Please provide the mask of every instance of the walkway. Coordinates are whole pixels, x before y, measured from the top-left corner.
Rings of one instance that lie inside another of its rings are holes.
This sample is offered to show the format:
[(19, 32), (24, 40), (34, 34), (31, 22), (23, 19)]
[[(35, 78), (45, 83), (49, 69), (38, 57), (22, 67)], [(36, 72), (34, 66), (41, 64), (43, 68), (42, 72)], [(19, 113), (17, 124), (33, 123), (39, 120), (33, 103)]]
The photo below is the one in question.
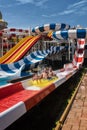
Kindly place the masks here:
[(80, 85), (80, 86), (79, 90), (77, 94), (70, 110), (66, 119), (62, 128), (62, 130), (87, 130), (87, 73), (86, 73)]

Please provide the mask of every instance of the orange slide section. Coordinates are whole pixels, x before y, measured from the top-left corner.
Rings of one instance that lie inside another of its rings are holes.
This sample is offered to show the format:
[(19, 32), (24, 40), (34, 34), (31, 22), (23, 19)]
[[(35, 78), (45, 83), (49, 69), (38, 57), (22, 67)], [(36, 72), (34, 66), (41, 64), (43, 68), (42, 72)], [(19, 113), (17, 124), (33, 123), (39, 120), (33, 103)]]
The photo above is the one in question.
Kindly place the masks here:
[(15, 62), (21, 59), (32, 46), (42, 37), (39, 35), (33, 37), (31, 36), (29, 36), (23, 39), (11, 49), (2, 57), (0, 59), (0, 63), (2, 64), (6, 64), (10, 63)]

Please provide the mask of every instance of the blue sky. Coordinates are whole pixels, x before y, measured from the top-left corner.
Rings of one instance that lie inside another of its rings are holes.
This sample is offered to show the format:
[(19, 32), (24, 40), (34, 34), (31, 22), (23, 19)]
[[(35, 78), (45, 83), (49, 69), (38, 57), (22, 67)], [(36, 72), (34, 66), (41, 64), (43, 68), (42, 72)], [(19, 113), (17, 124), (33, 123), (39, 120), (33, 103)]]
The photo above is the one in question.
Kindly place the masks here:
[(71, 27), (74, 26), (81, 25), (83, 27), (87, 27), (87, 0), (0, 0), (0, 11), (1, 11), (3, 15), (3, 19), (8, 22), (8, 28), (14, 28), (29, 29), (30, 27), (32, 28), (38, 26), (40, 26), (44, 24), (53, 23), (65, 23), (71, 25)]

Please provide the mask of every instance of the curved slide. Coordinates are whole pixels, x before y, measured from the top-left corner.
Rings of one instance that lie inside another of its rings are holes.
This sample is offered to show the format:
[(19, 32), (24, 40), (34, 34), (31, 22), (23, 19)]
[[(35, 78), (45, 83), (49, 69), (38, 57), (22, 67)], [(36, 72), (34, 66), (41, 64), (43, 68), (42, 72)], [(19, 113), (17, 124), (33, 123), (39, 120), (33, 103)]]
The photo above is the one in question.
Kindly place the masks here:
[[(30, 36), (23, 39), (15, 46), (10, 50), (2, 57), (0, 59), (0, 63), (2, 64), (6, 64), (15, 62), (21, 59), (32, 46), (42, 37), (38, 34), (40, 34), (44, 32), (48, 32), (53, 30), (57, 31), (58, 30), (66, 30), (70, 28), (70, 26), (66, 24), (62, 23), (63, 24), (57, 24), (51, 23), (53, 24), (46, 24), (43, 26), (37, 27), (32, 29), (32, 32), (37, 34), (39, 35), (32, 37), (34, 36)], [(50, 36), (52, 34), (51, 32)]]
[(60, 39), (66, 39), (70, 38), (73, 39), (77, 39), (77, 45), (74, 55), (73, 59), (72, 64), (78, 68), (81, 66), (82, 66), (84, 59), (84, 51), (85, 43), (85, 39), (87, 39), (87, 29), (71, 29), (73, 30), (69, 29), (71, 30), (66, 30), (53, 32), (52, 36), (54, 37), (52, 38), (58, 39), (62, 40)]
[(22, 70), (26, 68), (26, 64), (29, 70), (31, 67), (34, 67), (38, 65), (44, 58), (48, 56), (48, 54), (53, 54), (58, 53), (64, 49), (65, 47), (60, 46), (62, 47), (60, 47), (51, 47), (50, 49), (41, 51), (40, 50), (38, 51), (33, 52), (27, 56), (20, 60), (16, 62), (8, 64), (1, 64), (0, 67), (0, 79), (5, 78), (8, 76), (12, 78), (16, 77), (20, 77), (21, 75)]
[(0, 59), (0, 63), (2, 64), (6, 64), (15, 62), (22, 58), (31, 47), (42, 37), (39, 35), (33, 37), (31, 36), (29, 36), (23, 39), (15, 46), (10, 50), (2, 57)]
[[(0, 114), (1, 114), (0, 129), (4, 129), (10, 125), (15, 121), (18, 119), (33, 107), (43, 99), (49, 94), (62, 84), (65, 82), (78, 71), (78, 67), (81, 65), (82, 65), (84, 57), (84, 50), (85, 40), (87, 37), (87, 29), (67, 30), (63, 30), (60, 28), (61, 31), (54, 32), (53, 34), (53, 38), (58, 39), (56, 40), (60, 39), (75, 38), (77, 39), (77, 46), (73, 60), (73, 63), (65, 64), (63, 69), (57, 70), (55, 72), (58, 77), (57, 79), (51, 81), (47, 81), (51, 84), (46, 84), (42, 79), (42, 83), (38, 84), (33, 84), (31, 81), (31, 79), (26, 80), (12, 84), (7, 87), (2, 87), (0, 91), (0, 99), (1, 97), (0, 105), (1, 103)], [(45, 29), (49, 27), (45, 26), (44, 27), (40, 27), (33, 29), (33, 32), (37, 33), (40, 32), (40, 33), (44, 32)], [(53, 24), (49, 26), (50, 29), (54, 29), (55, 31), (55, 24)], [(64, 25), (61, 26), (64, 27)], [(42, 86), (43, 85), (45, 86)]]

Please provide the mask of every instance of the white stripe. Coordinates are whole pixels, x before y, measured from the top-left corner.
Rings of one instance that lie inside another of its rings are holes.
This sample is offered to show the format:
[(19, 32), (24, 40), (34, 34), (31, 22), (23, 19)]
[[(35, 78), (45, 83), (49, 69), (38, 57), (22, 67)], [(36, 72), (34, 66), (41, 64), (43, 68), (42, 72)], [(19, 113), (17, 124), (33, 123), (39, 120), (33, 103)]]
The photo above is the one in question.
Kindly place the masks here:
[(69, 29), (69, 25), (66, 25), (65, 29), (67, 29), (65, 30)]
[(66, 81), (65, 77), (63, 77), (58, 80), (54, 82), (55, 86), (55, 88), (59, 87), (59, 85), (60, 85)]
[(47, 31), (51, 30), (50, 29), (50, 24), (45, 24), (44, 26), (44, 30)]
[(31, 62), (36, 63), (42, 60), (43, 58), (39, 60), (33, 59), (32, 58)]
[(43, 52), (39, 50), (38, 52), (43, 56), (45, 55), (41, 53)]
[(36, 33), (40, 33), (40, 30), (38, 29), (35, 30)]
[(84, 51), (82, 54), (78, 54), (76, 50), (75, 56), (76, 54), (76, 58), (77, 56), (79, 58), (84, 56)]
[(36, 27), (35, 28), (35, 32), (40, 33), (39, 26), (38, 26)]
[(43, 56), (37, 54), (37, 52), (32, 53), (38, 58), (43, 58)]
[(23, 60), (22, 60), (18, 61), (18, 62), (20, 66), (26, 63), (23, 62)]
[(66, 47), (60, 46), (60, 50), (64, 49)]
[(36, 86), (32, 86), (32, 84), (31, 79), (29, 80), (21, 81), (23, 88), (27, 90), (40, 90), (41, 88)]
[(55, 31), (61, 30), (60, 29), (61, 25), (60, 24), (56, 24)]
[(36, 86), (30, 86), (26, 87), (26, 90), (41, 90), (41, 88)]
[(84, 49), (85, 44), (77, 44), (77, 48), (80, 49)]
[(61, 31), (58, 31), (55, 33), (57, 38), (60, 39), (64, 39), (61, 35)]
[(77, 30), (68, 30), (68, 37), (74, 39), (72, 38), (77, 38)]
[(43, 51), (44, 55), (47, 55), (47, 53), (44, 49)]
[(33, 58), (32, 58), (30, 54), (27, 58), (30, 62)]
[(25, 113), (26, 113), (26, 108), (24, 102), (20, 101), (22, 102), (20, 102), (6, 110), (6, 111), (0, 113), (0, 120), (1, 118), (0, 123), (0, 130), (3, 130), (15, 121)]
[(14, 65), (14, 63), (10, 64), (8, 64), (8, 67), (13, 70), (17, 69)]

